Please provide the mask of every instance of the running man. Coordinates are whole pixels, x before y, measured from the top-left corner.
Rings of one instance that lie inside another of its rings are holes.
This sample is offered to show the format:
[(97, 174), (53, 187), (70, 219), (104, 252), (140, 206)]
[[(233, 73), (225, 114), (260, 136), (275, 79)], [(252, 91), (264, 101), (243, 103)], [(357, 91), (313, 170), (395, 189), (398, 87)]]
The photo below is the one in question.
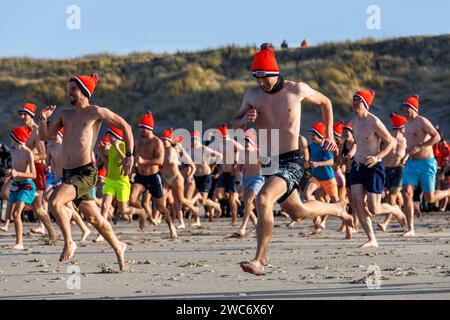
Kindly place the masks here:
[[(194, 204), (198, 201), (205, 207), (210, 207), (217, 211), (219, 216), (221, 215), (221, 209), (220, 204), (208, 198), (212, 183), (212, 168), (218, 163), (222, 161), (222, 154), (202, 144), (201, 135), (199, 131), (194, 131), (191, 136), (191, 157), (193, 158), (196, 168), (194, 178), (197, 192), (194, 196), (192, 200)], [(197, 215), (196, 220), (192, 226), (200, 226), (200, 217)], [(211, 212), (209, 216), (209, 222), (213, 221), (213, 215)]]
[[(263, 46), (261, 51), (255, 55), (252, 67), (253, 74), (256, 78), (258, 86), (247, 91), (243, 99), (242, 106), (232, 121), (233, 128), (244, 128), (250, 123), (255, 123), (258, 130), (263, 129), (275, 129), (279, 130), (280, 141), (276, 141), (279, 145), (279, 155), (269, 153), (268, 156), (279, 158), (279, 167), (265, 183), (257, 197), (257, 211), (258, 215), (257, 234), (257, 246), (256, 255), (253, 261), (241, 263), (242, 270), (255, 275), (264, 275), (264, 267), (266, 260), (266, 254), (274, 227), (273, 205), (276, 200), (281, 204), (281, 208), (295, 220), (326, 215), (333, 215), (344, 218), (348, 223), (352, 225), (352, 217), (345, 212), (345, 201), (337, 204), (327, 204), (317, 201), (311, 201), (305, 204), (301, 202), (297, 190), (302, 179), (304, 168), (304, 155), (299, 149), (299, 141), (301, 110), (301, 101), (307, 101), (320, 106), (327, 127), (325, 143), (333, 152), (336, 148), (333, 136), (333, 117), (331, 101), (322, 94), (311, 88), (305, 83), (298, 83), (284, 80), (279, 71), (274, 52), (267, 47)], [(272, 150), (272, 142), (268, 140), (267, 150)]]
[[(376, 94), (373, 90), (361, 90), (356, 93), (353, 98), (353, 108), (355, 115), (352, 121), (355, 140), (357, 149), (354, 157), (348, 183), (351, 187), (352, 207), (355, 211), (363, 228), (370, 240), (360, 247), (364, 248), (379, 247), (372, 227), (372, 218), (376, 215), (388, 214), (391, 213), (395, 215), (401, 225), (404, 226), (404, 214), (398, 206), (381, 203), (381, 197), (385, 180), (385, 173), (382, 159), (387, 156), (394, 146), (394, 141), (382, 122), (374, 115), (369, 112)], [(365, 200), (367, 195), (367, 207)]]
[(450, 196), (450, 190), (436, 190), (435, 185), (436, 185), (437, 163), (433, 153), (433, 145), (440, 141), (440, 135), (430, 121), (426, 118), (419, 115), (419, 110), (420, 104), (418, 96), (412, 96), (404, 100), (403, 105), (403, 111), (408, 122), (405, 125), (405, 135), (407, 142), (407, 150), (409, 158), (404, 169), (403, 184), (403, 189), (408, 231), (402, 235), (405, 237), (415, 236), (414, 221), (414, 212), (413, 197), (415, 188), (420, 186), (428, 203), (433, 203)]
[(41, 140), (46, 140), (50, 136), (56, 134), (64, 125), (65, 131), (65, 137), (63, 141), (63, 183), (55, 190), (50, 201), (50, 205), (56, 217), (64, 237), (64, 247), (59, 261), (65, 262), (72, 258), (77, 248), (72, 238), (70, 223), (71, 217), (67, 213), (66, 204), (73, 201), (88, 220), (110, 244), (116, 254), (120, 271), (124, 271), (126, 267), (125, 262), (126, 244), (118, 240), (110, 224), (101, 214), (95, 202), (91, 191), (96, 186), (97, 176), (97, 170), (94, 166), (95, 159), (93, 153), (94, 148), (102, 122), (111, 127), (117, 127), (123, 131), (126, 148), (126, 157), (123, 163), (123, 171), (124, 175), (130, 175), (133, 165), (133, 158), (132, 151), (134, 147), (134, 141), (131, 128), (125, 120), (116, 114), (105, 108), (90, 104), (90, 99), (98, 82), (98, 74), (93, 74), (89, 76), (78, 75), (70, 79), (68, 87), (68, 95), (71, 103), (75, 108), (59, 112), (47, 126), (47, 121), (56, 109), (55, 105), (42, 109), (39, 130)]
[[(141, 209), (142, 205), (140, 198), (145, 191), (149, 191), (152, 197), (153, 202), (157, 210), (165, 216), (169, 227), (171, 239), (177, 239), (177, 234), (176, 229), (170, 218), (170, 213), (166, 207), (164, 196), (163, 185), (160, 173), (160, 169), (164, 163), (164, 154), (165, 154), (163, 142), (154, 133), (154, 119), (152, 113), (149, 112), (141, 118), (139, 124), (139, 129), (141, 138), (136, 145), (136, 164), (137, 169), (131, 191), (131, 198), (130, 203), (133, 207)], [(151, 220), (151, 212), (147, 212)]]
[(43, 224), (48, 233), (49, 237), (48, 243), (51, 245), (55, 243), (58, 238), (54, 230), (49, 216), (46, 209), (42, 206), (45, 200), (43, 196), (46, 189), (46, 178), (43, 161), (45, 161), (46, 157), (45, 144), (39, 140), (39, 128), (34, 119), (37, 107), (31, 103), (25, 103), (19, 110), (19, 114), (24, 124), (31, 129), (31, 135), (27, 142), (27, 146), (32, 152), (33, 150), (36, 170), (36, 177), (34, 181), (37, 191), (36, 197), (34, 199), (32, 206), (33, 211), (41, 223), (40, 227), (31, 230), (32, 233), (44, 235), (45, 231), (41, 224)]
[(244, 159), (245, 163), (242, 169), (242, 184), (244, 196), (244, 216), (242, 224), (239, 230), (233, 234), (234, 236), (241, 237), (245, 237), (247, 224), (250, 219), (254, 225), (257, 226), (257, 219), (253, 211), (255, 207), (254, 204), (255, 199), (265, 182), (265, 180), (261, 172), (261, 164), (259, 159), (256, 133), (254, 129), (250, 129), (245, 132), (245, 146)]
[[(387, 191), (387, 203), (394, 205), (398, 204), (401, 208), (403, 203), (399, 203), (399, 196), (401, 196), (402, 183), (403, 179), (403, 169), (406, 163), (408, 156), (406, 151), (407, 147), (407, 143), (404, 135), (405, 131), (406, 118), (396, 114), (391, 114), (392, 129), (391, 136), (395, 143), (394, 147), (388, 155), (382, 160), (385, 167), (386, 180), (384, 187)], [(386, 231), (392, 217), (392, 215), (388, 215), (383, 223), (379, 223), (378, 226), (382, 231)]]
[[(102, 216), (110, 222), (112, 218), (110, 215), (113, 200), (116, 198), (120, 214), (132, 221), (133, 214), (138, 214), (140, 218), (140, 228), (143, 229), (145, 220), (145, 210), (129, 207), (128, 203), (130, 198), (131, 186), (129, 176), (123, 174), (122, 164), (126, 157), (126, 147), (123, 141), (124, 135), (122, 130), (112, 127), (107, 130), (107, 135), (109, 135), (109, 139), (111, 146), (108, 153), (108, 170), (103, 189), (102, 209), (101, 210)], [(94, 241), (95, 242), (100, 242), (105, 241), (100, 233)]]

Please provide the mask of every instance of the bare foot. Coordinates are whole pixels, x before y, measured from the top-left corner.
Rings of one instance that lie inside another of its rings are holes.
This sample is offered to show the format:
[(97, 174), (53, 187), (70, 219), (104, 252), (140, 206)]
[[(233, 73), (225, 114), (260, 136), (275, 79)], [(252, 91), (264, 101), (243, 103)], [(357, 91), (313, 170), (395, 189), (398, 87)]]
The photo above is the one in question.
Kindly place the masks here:
[(181, 224), (175, 228), (179, 229), (186, 229), (186, 227), (184, 223)]
[(24, 248), (23, 244), (17, 244), (13, 246), (12, 249), (12, 250), (16, 250), (20, 251), (24, 250)]
[(420, 204), (417, 202), (415, 202), (413, 206), (414, 208), (414, 213), (415, 217), (420, 218), (421, 216)]
[(249, 262), (241, 262), (241, 264), (240, 265), (244, 272), (246, 272), (254, 275), (259, 276), (265, 275), (264, 268), (263, 264), (257, 261), (253, 261)]
[(377, 225), (379, 230), (382, 230), (380, 231), (386, 232), (387, 228), (387, 225), (383, 223), (378, 223)]
[(125, 252), (127, 248), (127, 244), (122, 242), (121, 243), (117, 252), (116, 250), (116, 256), (118, 261), (120, 273), (126, 270), (125, 256)]
[(347, 229), (345, 225), (344, 224), (336, 231), (341, 233), (346, 232)]
[(401, 236), (403, 237), (414, 237), (415, 235), (415, 231), (413, 230), (409, 230), (411, 231), (408, 231)]
[(341, 202), (336, 203), (339, 209), (340, 209), (339, 218), (340, 216), (343, 220), (345, 225), (351, 226), (353, 228), (355, 227), (354, 223), (354, 219), (353, 216), (347, 213), (347, 203), (345, 200), (339, 201)]
[(378, 244), (376, 240), (372, 240), (374, 241), (370, 241), (360, 246), (360, 248), (378, 248)]
[(50, 237), (48, 241), (47, 242), (48, 245), (52, 246), (56, 244), (59, 238), (58, 235), (53, 235), (55, 236)]
[(8, 229), (10, 228), (3, 226), (5, 227), (0, 227), (0, 231), (4, 232), (8, 232)]
[(77, 246), (73, 241), (71, 244), (67, 245), (65, 244), (61, 255), (59, 261), (62, 262), (66, 262), (70, 260), (74, 255), (77, 248)]
[(242, 238), (244, 238), (246, 234), (246, 232), (242, 230), (240, 230), (238, 231), (233, 233), (233, 237)]
[(178, 238), (176, 229), (174, 225), (172, 225), (169, 227), (170, 231), (170, 236), (171, 240), (176, 240)]
[(294, 226), (296, 223), (296, 221), (292, 221), (286, 225), (289, 229), (290, 228), (294, 227)]
[(352, 230), (352, 229), (354, 229), (349, 226), (345, 226), (345, 234), (346, 232), (345, 240), (351, 240), (352, 238), (353, 233)]
[(196, 221), (198, 222), (191, 223), (190, 227), (195, 228), (201, 227), (201, 222), (200, 221)]
[(236, 221), (232, 221), (231, 224), (231, 226), (237, 226), (238, 224), (238, 222)]
[(42, 227), (37, 227), (39, 228), (31, 229), (31, 233), (33, 234), (40, 235), (45, 235), (45, 229)]
[(102, 235), (100, 233), (96, 238), (96, 239), (92, 241), (95, 243), (100, 243), (104, 241), (104, 239)]
[(87, 227), (82, 233), (81, 242), (82, 242), (86, 241), (89, 236), (91, 233), (91, 232)]
[[(146, 219), (147, 218), (146, 215), (142, 214), (140, 215), (139, 216), (139, 229), (143, 231), (145, 227)], [(152, 222), (154, 220), (150, 220), (152, 224)]]

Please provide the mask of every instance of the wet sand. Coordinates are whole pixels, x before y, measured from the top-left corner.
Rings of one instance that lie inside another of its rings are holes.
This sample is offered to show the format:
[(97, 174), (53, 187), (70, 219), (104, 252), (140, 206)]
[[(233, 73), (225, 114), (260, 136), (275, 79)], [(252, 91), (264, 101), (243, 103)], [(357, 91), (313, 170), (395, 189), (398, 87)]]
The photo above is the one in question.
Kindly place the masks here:
[[(253, 226), (249, 227), (250, 234), (247, 238), (239, 239), (230, 237), (237, 228), (229, 226), (230, 220), (226, 218), (212, 223), (204, 222), (202, 228), (181, 230), (177, 241), (170, 241), (166, 225), (148, 227), (144, 233), (138, 231), (137, 222), (131, 224), (121, 221), (114, 227), (120, 239), (128, 244), (126, 256), (130, 270), (121, 274), (117, 273), (118, 267), (113, 251), (106, 243), (93, 244), (94, 231), (87, 242), (78, 244), (78, 249), (73, 260), (65, 264), (57, 262), (63, 245), (62, 240), (55, 246), (43, 246), (43, 238), (32, 235), (28, 231), (36, 225), (25, 224), (25, 251), (17, 253), (7, 248), (14, 244), (13, 224), (9, 234), (0, 233), (0, 299), (243, 299), (450, 299), (450, 244), (449, 213), (425, 213), (421, 219), (416, 221), (417, 237), (405, 239), (400, 237), (402, 229), (393, 222), (387, 232), (376, 231), (380, 248), (365, 250), (357, 248), (367, 240), (361, 230), (351, 241), (343, 241), (344, 235), (336, 232), (340, 224), (339, 220), (330, 218), (326, 230), (320, 235), (310, 235), (312, 222), (308, 220), (298, 224), (292, 229), (285, 227), (289, 220), (276, 216), (274, 235), (270, 247), (266, 276), (256, 277), (242, 272), (239, 263), (254, 258), (256, 239)], [(381, 281), (379, 289), (368, 289), (367, 282), (374, 278), (367, 270), (371, 264), (379, 267)], [(75, 240), (79, 240), (81, 236), (78, 229), (73, 226)], [(73, 270), (79, 270), (81, 276), (72, 275)]]

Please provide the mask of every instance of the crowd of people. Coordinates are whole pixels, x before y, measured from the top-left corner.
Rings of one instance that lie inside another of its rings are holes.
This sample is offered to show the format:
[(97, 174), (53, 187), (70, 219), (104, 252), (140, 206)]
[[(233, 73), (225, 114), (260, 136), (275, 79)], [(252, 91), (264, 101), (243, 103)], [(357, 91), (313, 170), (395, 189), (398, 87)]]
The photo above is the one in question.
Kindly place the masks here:
[[(414, 216), (419, 217), (424, 203), (435, 206), (436, 210), (446, 211), (450, 194), (449, 145), (438, 130), (424, 117), (418, 96), (411, 96), (399, 101), (403, 108), (403, 115), (392, 113), (390, 124), (386, 125), (370, 110), (375, 98), (375, 90), (360, 90), (354, 94), (352, 102), (354, 114), (350, 122), (334, 123), (332, 104), (329, 98), (305, 84), (285, 80), (280, 73), (273, 48), (265, 43), (254, 57), (252, 71), (258, 85), (246, 92), (240, 109), (230, 122), (233, 128), (244, 130), (243, 140), (230, 135), (227, 125), (223, 124), (211, 134), (195, 131), (190, 134), (190, 141), (169, 127), (159, 136), (155, 134), (155, 120), (151, 112), (145, 113), (134, 127), (109, 109), (90, 104), (98, 79), (98, 74), (73, 76), (68, 83), (68, 96), (73, 108), (58, 110), (54, 105), (39, 109), (36, 105), (28, 102), (16, 109), (24, 125), (10, 130), (11, 148), (0, 145), (1, 167), (1, 199), (8, 202), (1, 231), (8, 232), (10, 223), (14, 222), (16, 242), (12, 249), (23, 250), (23, 211), (32, 211), (39, 224), (31, 233), (48, 236), (48, 244), (57, 244), (59, 236), (54, 225), (55, 220), (65, 241), (59, 261), (69, 261), (75, 253), (77, 245), (72, 236), (72, 224), (81, 229), (81, 241), (108, 242), (115, 251), (121, 272), (125, 269), (126, 244), (118, 239), (114, 231), (114, 224), (119, 218), (138, 225), (143, 231), (149, 224), (157, 226), (166, 222), (171, 239), (177, 239), (180, 229), (200, 227), (206, 220), (211, 223), (229, 214), (232, 225), (236, 227), (235, 237), (246, 237), (249, 220), (256, 228), (257, 244), (255, 260), (241, 263), (243, 271), (263, 276), (266, 256), (274, 224), (274, 203), (279, 202), (281, 214), (290, 218), (289, 227), (304, 219), (311, 218), (315, 234), (325, 229), (328, 215), (342, 219), (341, 231), (350, 240), (360, 226), (369, 239), (362, 248), (378, 247), (373, 222), (374, 216), (385, 215), (385, 221), (378, 223), (378, 230), (386, 231), (393, 217), (405, 230), (403, 237), (415, 236)], [(309, 129), (309, 140), (300, 134), (301, 104), (305, 100), (321, 108), (323, 118)], [(278, 130), (280, 140), (262, 139), (260, 131), (265, 130)], [(97, 141), (102, 123), (107, 125), (106, 134)], [(98, 232), (91, 236), (92, 227)], [(239, 212), (243, 218), (239, 226)], [(139, 137), (136, 143), (133, 132)]]

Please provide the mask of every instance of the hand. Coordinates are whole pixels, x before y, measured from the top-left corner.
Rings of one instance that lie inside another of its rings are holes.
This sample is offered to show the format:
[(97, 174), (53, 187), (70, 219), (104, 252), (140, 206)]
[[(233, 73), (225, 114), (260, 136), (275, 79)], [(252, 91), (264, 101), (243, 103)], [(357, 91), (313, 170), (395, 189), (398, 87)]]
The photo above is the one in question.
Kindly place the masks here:
[(317, 162), (311, 161), (311, 165), (314, 169), (315, 168), (319, 167), (319, 163)]
[(252, 123), (254, 123), (255, 122), (257, 117), (257, 113), (256, 109), (252, 107), (253, 108), (250, 108), (247, 112), (247, 122)]
[(134, 158), (133, 156), (129, 157), (126, 157), (122, 162), (122, 175), (126, 176), (130, 176), (132, 173)]
[(49, 120), (48, 119), (53, 113), (56, 109), (56, 105), (52, 105), (48, 106), (41, 111), (41, 118), (45, 120)]
[(366, 158), (366, 162), (364, 164), (369, 168), (371, 168), (375, 166), (380, 160), (377, 156), (370, 156)]
[(409, 155), (413, 155), (419, 152), (420, 150), (421, 152), (421, 147), (419, 146), (413, 146), (409, 148), (408, 151)]
[(325, 148), (324, 149), (325, 151), (329, 151), (333, 152), (334, 151), (338, 148), (336, 143), (334, 139), (334, 137), (328, 137), (324, 139), (323, 139), (321, 143), (321, 146)]

